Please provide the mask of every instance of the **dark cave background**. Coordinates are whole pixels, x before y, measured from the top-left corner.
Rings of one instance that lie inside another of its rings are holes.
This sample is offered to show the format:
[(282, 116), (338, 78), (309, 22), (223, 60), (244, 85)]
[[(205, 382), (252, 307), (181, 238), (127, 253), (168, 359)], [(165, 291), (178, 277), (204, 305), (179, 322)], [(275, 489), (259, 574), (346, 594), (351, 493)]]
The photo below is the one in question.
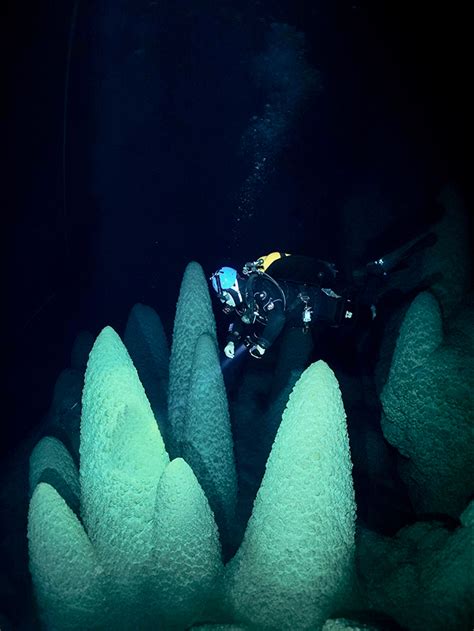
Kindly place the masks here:
[[(12, 450), (40, 420), (48, 407), (55, 378), (67, 363), (74, 336), (83, 328), (96, 334), (106, 323), (121, 329), (131, 306), (139, 300), (156, 308), (170, 334), (180, 280), (187, 261), (198, 260), (209, 273), (222, 264), (239, 264), (276, 248), (333, 260), (341, 267), (352, 265), (354, 256), (376, 255), (403, 242), (438, 218), (435, 198), (444, 182), (454, 181), (470, 206), (472, 191), (467, 169), (468, 89), (468, 22), (460, 4), (393, 3), (333, 1), (311, 3), (302, 1), (222, 2), (217, 10), (212, 2), (101, 2), (8, 3), (4, 25), (4, 195), (3, 231), (4, 241), (4, 413), (1, 447), (4, 454)], [(238, 196), (252, 161), (239, 151), (242, 136), (251, 116), (260, 114), (263, 103), (251, 75), (252, 60), (262, 49), (271, 22), (288, 23), (306, 36), (306, 60), (319, 74), (320, 86), (298, 117), (271, 173), (255, 197), (256, 217), (242, 222), (237, 235), (233, 231)], [(367, 238), (356, 254), (346, 236), (354, 232)], [(350, 204), (371, 208), (368, 213), (353, 211)]]
[[(3, 276), (3, 403), (0, 448), (4, 462), (39, 426), (50, 405), (55, 379), (68, 362), (74, 338), (84, 328), (96, 335), (107, 324), (122, 332), (131, 307), (139, 301), (156, 308), (170, 337), (182, 273), (188, 261), (197, 260), (208, 274), (223, 264), (239, 266), (269, 251), (282, 250), (334, 261), (343, 270), (397, 247), (432, 225), (441, 216), (436, 197), (447, 182), (457, 187), (469, 209), (473, 203), (468, 167), (468, 19), (460, 4), (395, 3), (372, 0), (272, 1), (211, 2), (107, 0), (33, 3), (7, 1), (3, 40), (4, 93)], [(287, 24), (305, 36), (305, 60), (317, 74), (317, 85), (291, 122), (263, 182), (254, 186), (245, 213), (238, 210), (254, 158), (242, 149), (242, 140), (253, 116), (260, 117), (269, 96), (256, 82), (251, 66), (265, 47), (271, 23)], [(344, 365), (346, 348), (326, 346), (316, 351), (335, 366)], [(395, 505), (400, 523), (409, 518), (407, 506)], [(227, 323), (216, 307), (217, 322), (221, 339)]]

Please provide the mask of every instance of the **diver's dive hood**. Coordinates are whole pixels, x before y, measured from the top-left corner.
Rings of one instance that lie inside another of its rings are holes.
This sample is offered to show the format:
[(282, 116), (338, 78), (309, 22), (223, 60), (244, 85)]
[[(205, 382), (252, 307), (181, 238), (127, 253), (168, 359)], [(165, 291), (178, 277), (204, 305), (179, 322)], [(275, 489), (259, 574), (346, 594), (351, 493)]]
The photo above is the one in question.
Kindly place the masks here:
[(219, 299), (231, 308), (237, 307), (243, 303), (243, 298), (239, 282), (242, 283), (244, 279), (240, 279), (237, 272), (234, 268), (226, 267), (222, 267), (212, 274), (210, 278), (213, 289), (215, 290)]

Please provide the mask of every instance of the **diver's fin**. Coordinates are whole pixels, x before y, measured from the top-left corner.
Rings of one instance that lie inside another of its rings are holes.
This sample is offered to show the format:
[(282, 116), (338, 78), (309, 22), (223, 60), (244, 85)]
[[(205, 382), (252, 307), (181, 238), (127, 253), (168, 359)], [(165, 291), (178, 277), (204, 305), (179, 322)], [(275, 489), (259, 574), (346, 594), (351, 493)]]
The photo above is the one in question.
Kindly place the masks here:
[(425, 248), (432, 246), (437, 240), (436, 234), (432, 232), (427, 232), (413, 239), (406, 244), (374, 261), (369, 262), (366, 266), (367, 272), (379, 276), (385, 276), (389, 273), (400, 269), (406, 266), (408, 259), (417, 252)]

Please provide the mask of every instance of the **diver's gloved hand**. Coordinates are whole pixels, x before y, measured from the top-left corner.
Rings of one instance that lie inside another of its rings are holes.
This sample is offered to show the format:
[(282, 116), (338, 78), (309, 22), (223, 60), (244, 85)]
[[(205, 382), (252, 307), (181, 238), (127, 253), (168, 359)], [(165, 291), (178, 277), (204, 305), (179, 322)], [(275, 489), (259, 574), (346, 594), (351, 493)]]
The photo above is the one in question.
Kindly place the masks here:
[(266, 350), (266, 349), (261, 346), (258, 344), (253, 344), (248, 349), (251, 356), (258, 359), (262, 358)]
[(235, 345), (233, 341), (229, 341), (226, 345), (224, 349), (224, 353), (227, 357), (231, 359), (234, 358), (235, 352)]

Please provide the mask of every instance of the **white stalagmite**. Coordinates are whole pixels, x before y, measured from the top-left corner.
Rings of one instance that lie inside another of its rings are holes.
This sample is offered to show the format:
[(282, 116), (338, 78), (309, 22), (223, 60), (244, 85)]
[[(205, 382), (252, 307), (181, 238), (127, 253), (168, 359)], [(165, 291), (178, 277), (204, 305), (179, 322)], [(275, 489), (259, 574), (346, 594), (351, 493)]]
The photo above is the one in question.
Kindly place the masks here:
[(454, 329), (450, 330), (449, 321), (444, 325), (439, 303), (431, 292), (422, 292), (414, 299), (407, 312), (401, 327), (391, 365), (389, 377), (380, 397), (383, 407), (382, 427), (385, 437), (404, 456), (399, 465), (400, 474), (407, 485), (414, 508), (418, 513), (445, 513), (457, 518), (472, 495), (474, 480), (474, 461), (472, 457), (472, 420), (474, 416), (474, 358), (471, 329), (474, 311), (473, 305), (467, 305)]
[(202, 334), (198, 340), (195, 351), (184, 431), (183, 455), (192, 468), (206, 494), (224, 539), (228, 541), (235, 517), (237, 486), (232, 433), (226, 392), (215, 342), (209, 334)]
[(206, 279), (201, 266), (196, 262), (190, 262), (184, 273), (176, 309), (170, 363), (169, 386), (169, 411), (170, 439), (169, 443), (170, 454), (173, 458), (181, 454), (181, 444), (183, 437), (186, 410), (192, 367), (192, 363), (197, 342), (201, 334), (208, 333), (216, 343), (216, 328)]
[(160, 317), (152, 307), (138, 303), (131, 308), (124, 334), (124, 343), (136, 368), (164, 438), (166, 441), (166, 437), (163, 433), (166, 429), (169, 358), (169, 350), (165, 332)]
[(355, 503), (351, 472), (352, 468), (345, 415), (338, 383), (333, 373), (325, 363), (320, 361), (312, 365), (302, 374), (291, 395), (266, 466), (266, 470), (241, 547), (227, 568), (228, 596), (235, 620), (263, 629), (295, 630), (317, 628), (347, 601), (352, 584), (355, 528)]
[(79, 520), (52, 486), (41, 482), (36, 488), (30, 503), (28, 519), (29, 565), (41, 621), (47, 631), (79, 631), (104, 629), (108, 618), (108, 611), (103, 589), (102, 571), (92, 545)]
[(217, 527), (207, 499), (192, 470), (183, 459), (177, 458), (169, 464), (161, 478), (158, 488), (156, 502), (156, 511), (153, 522), (153, 532), (154, 548), (152, 557), (151, 578), (149, 585), (150, 597), (145, 599), (150, 607), (152, 629), (157, 628), (181, 630), (190, 626), (198, 617), (217, 585), (217, 581), (221, 578), (223, 568)]
[(109, 592), (124, 628), (134, 620), (138, 626), (142, 612), (142, 586), (146, 583), (152, 546), (152, 530), (157, 484), (169, 460), (150, 405), (136, 371), (124, 345), (112, 328), (106, 327), (99, 335), (91, 352), (86, 372), (83, 399), (80, 452), (81, 510), (85, 526), (109, 579)]
[(45, 436), (37, 443), (30, 457), (29, 464), (29, 475), (30, 497), (33, 493), (35, 488), (40, 481), (48, 481), (59, 493), (69, 506), (74, 512), (79, 512), (80, 488), (78, 470), (71, 455), (62, 442), (54, 437), (49, 436)]

